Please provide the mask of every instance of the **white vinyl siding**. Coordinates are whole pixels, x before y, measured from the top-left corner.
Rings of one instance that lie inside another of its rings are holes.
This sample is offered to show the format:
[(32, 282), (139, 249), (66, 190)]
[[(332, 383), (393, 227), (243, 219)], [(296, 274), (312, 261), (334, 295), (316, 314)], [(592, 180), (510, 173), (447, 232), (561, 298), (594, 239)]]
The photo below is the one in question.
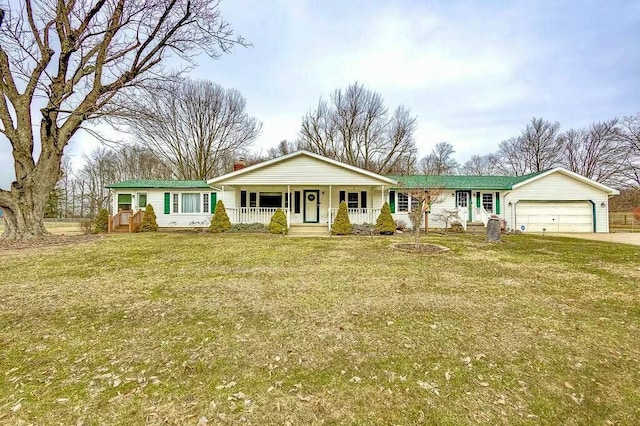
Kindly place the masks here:
[[(556, 213), (557, 206), (554, 202), (576, 201), (581, 203), (582, 209), (586, 210), (586, 206), (590, 204), (592, 211), (591, 216), (595, 208), (595, 232), (608, 232), (608, 196), (606, 192), (594, 186), (574, 178), (558, 171), (523, 185), (509, 192), (504, 198), (504, 215), (507, 220), (507, 227), (514, 229), (519, 229), (521, 203), (540, 202), (547, 202), (549, 217)], [(593, 232), (593, 224), (591, 229), (583, 232)], [(584, 225), (576, 228), (586, 229)], [(565, 232), (582, 232), (577, 230)]]
[(249, 185), (306, 185), (313, 187), (331, 185), (364, 185), (377, 186), (381, 185), (390, 186), (389, 182), (385, 181), (307, 156), (302, 155), (270, 165), (216, 182), (214, 185), (232, 185), (236, 186)]

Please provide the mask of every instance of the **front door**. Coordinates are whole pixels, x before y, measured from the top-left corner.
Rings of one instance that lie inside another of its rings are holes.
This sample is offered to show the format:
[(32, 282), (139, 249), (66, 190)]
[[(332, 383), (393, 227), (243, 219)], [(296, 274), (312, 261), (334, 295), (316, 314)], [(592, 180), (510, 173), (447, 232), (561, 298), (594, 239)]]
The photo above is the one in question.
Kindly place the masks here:
[(472, 220), (472, 209), (470, 208), (471, 196), (471, 191), (456, 191), (456, 204), (460, 213), (461, 218), (467, 217), (469, 222), (473, 221)]
[(304, 202), (304, 223), (319, 223), (319, 190), (303, 190)]

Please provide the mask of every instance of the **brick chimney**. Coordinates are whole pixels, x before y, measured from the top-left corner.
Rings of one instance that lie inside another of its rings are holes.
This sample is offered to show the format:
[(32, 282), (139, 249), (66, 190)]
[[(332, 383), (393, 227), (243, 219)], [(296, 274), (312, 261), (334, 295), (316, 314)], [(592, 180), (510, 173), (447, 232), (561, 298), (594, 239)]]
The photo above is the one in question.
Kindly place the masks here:
[(236, 171), (244, 168), (247, 167), (246, 160), (243, 158), (238, 158), (234, 163), (233, 167), (233, 171)]

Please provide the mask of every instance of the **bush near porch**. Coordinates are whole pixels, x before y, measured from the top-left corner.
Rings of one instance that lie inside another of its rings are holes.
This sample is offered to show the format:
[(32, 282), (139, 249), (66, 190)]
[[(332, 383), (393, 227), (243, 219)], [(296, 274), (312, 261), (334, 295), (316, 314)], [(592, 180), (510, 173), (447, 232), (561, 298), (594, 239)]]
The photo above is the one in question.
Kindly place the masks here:
[(483, 237), (430, 235), (422, 241), (451, 247), (449, 254), (425, 257), (389, 250), (389, 243), (409, 241), (405, 238), (282, 238), (271, 235), (148, 233), (104, 237), (91, 244), (3, 251), (0, 266), (0, 424), (194, 424), (203, 416), (212, 424), (315, 424), (471, 424), (636, 424), (640, 422), (639, 328), (639, 247), (571, 239), (518, 235), (503, 237), (504, 244), (485, 245)]

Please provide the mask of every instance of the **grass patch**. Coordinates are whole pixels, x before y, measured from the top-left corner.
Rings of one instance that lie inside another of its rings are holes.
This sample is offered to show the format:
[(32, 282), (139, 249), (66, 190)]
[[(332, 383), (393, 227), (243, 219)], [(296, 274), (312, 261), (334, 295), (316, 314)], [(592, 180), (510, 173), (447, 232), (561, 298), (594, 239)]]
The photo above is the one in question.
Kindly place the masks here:
[(390, 250), (389, 244), (409, 241), (403, 237), (285, 238), (269, 235), (152, 234), (111, 235), (92, 244), (4, 251), (0, 269), (0, 424), (195, 424), (202, 415), (211, 423), (290, 424), (369, 424), (460, 423), (633, 424), (640, 420), (640, 329), (640, 247), (570, 239), (519, 235), (505, 237), (503, 244), (486, 244), (480, 236), (428, 236), (422, 240), (452, 249), (441, 255), (423, 256)]

